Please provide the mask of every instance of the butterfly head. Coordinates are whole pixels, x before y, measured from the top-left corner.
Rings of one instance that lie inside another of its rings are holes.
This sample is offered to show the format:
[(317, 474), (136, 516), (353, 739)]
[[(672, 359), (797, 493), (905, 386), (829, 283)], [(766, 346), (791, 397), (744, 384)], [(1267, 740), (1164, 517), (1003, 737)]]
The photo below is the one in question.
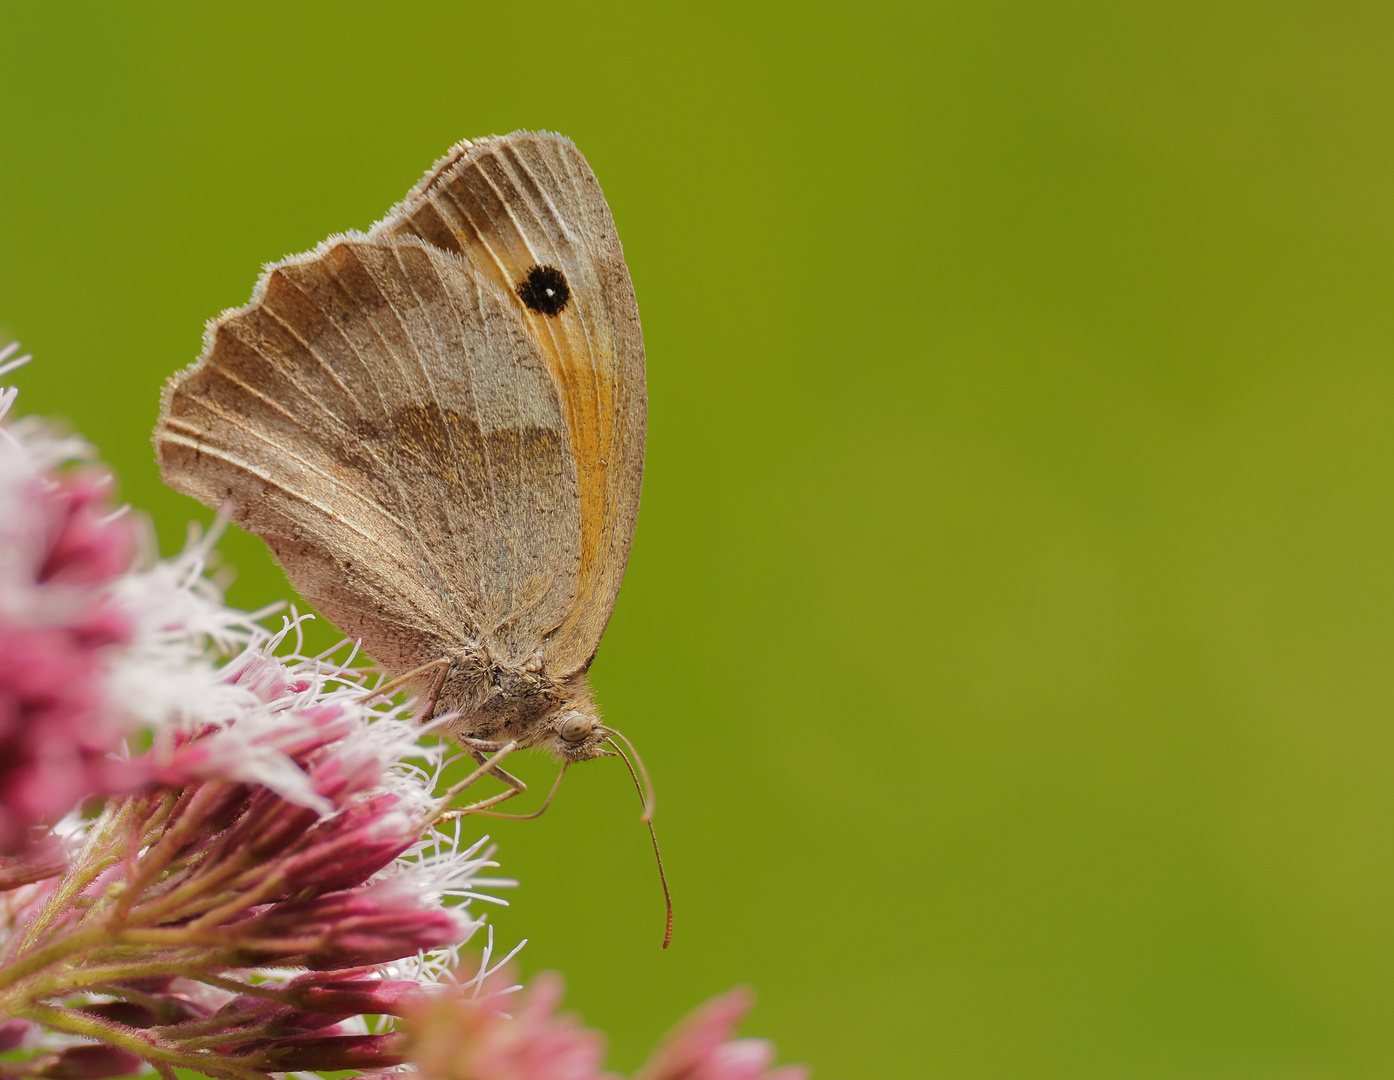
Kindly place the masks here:
[(546, 741), (556, 756), (572, 761), (576, 761), (609, 755), (602, 745), (613, 734), (594, 714), (594, 709), (571, 707), (563, 710), (552, 719), (550, 734)]
[(582, 675), (555, 684), (552, 707), (535, 729), (530, 745), (545, 747), (557, 759), (571, 763), (609, 755), (610, 751), (602, 746), (613, 733), (602, 721), (586, 676)]

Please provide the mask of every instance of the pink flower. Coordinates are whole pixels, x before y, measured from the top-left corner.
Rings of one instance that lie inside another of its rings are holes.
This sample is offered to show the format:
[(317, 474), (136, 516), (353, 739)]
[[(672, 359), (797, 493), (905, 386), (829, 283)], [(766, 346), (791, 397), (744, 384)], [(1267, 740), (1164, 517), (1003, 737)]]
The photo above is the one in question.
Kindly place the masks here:
[(704, 1004), (687, 1017), (664, 1040), (654, 1055), (635, 1075), (634, 1080), (804, 1080), (808, 1073), (802, 1066), (787, 1066), (767, 1071), (774, 1058), (773, 1044), (761, 1039), (731, 1039), (736, 1026), (754, 1002), (749, 990), (738, 988)]
[(32, 426), (0, 427), (0, 854), (22, 850), (30, 827), (55, 821), (88, 794), (119, 789), (131, 781), (124, 767), (108, 757), (128, 730), (123, 718), (107, 707), (104, 683), (117, 648), (130, 639), (130, 621), (113, 601), (110, 586), (131, 564), (136, 544), (131, 522), (112, 515), (109, 476), (93, 470), (57, 471), (56, 466), (79, 445), (54, 439), (46, 430)]
[(362, 1014), (379, 1014), (400, 1016), (417, 1007), (423, 995), (434, 991), (434, 987), (425, 987), (416, 981), (390, 980), (362, 975), (356, 978), (345, 978), (343, 973), (328, 975), (313, 973), (286, 985), (284, 999), (299, 1009), (338, 1016), (342, 1018)]
[[(69, 1000), (61, 1017), (51, 1009), (44, 1024), (102, 1043), (78, 1049), (29, 1037), (27, 1025), (0, 1034), (27, 1041), (29, 1075), (86, 1080), (137, 1069), (133, 1043), (155, 1062), (196, 1052), (207, 1069), (254, 1075), (314, 1068), (385, 1069), (402, 1062), (400, 1033), (364, 1031), (367, 1016), (393, 1015), (438, 983), (482, 920), (468, 911), (481, 886), (511, 884), (478, 876), (491, 862), (484, 842), (460, 843), (460, 827), (438, 829), (440, 749), (417, 745), (421, 726), (388, 702), (366, 702), (362, 676), (321, 660), (275, 657), (274, 650), (297, 623), (273, 637), (200, 590), (201, 549), (196, 546), (176, 572), (140, 571), (151, 589), (131, 590), (129, 573), (116, 593), (138, 629), (117, 651), (113, 671), (170, 677), (186, 696), (146, 714), (155, 740), (150, 752), (128, 761), (107, 760), (132, 781), (91, 820), (76, 814), (18, 856), (0, 857), (0, 883), (11, 888), (0, 911), (0, 1015), (22, 1015), (31, 979), (35, 998)], [(241, 652), (222, 668), (195, 647), (221, 630), (244, 636)], [(91, 970), (119, 972), (100, 985), (98, 1001), (71, 1000)], [(44, 880), (69, 870), (82, 876), (66, 907), (49, 904), (64, 882)], [(103, 684), (107, 713), (124, 716), (117, 679)], [(44, 952), (54, 939), (72, 943), (72, 955)], [(5, 966), (28, 973), (6, 984)]]
[(317, 895), (360, 883), (390, 864), (417, 841), (421, 831), (418, 818), (399, 807), (402, 800), (393, 793), (383, 792), (347, 808), (338, 815), (318, 822), (295, 844), (285, 860), (283, 872), (288, 892)]
[(419, 1008), (409, 1015), (407, 1028), (412, 1034), (408, 1056), (428, 1080), (600, 1080), (605, 1044), (600, 1033), (583, 1028), (574, 1016), (553, 1014), (562, 994), (562, 980), (553, 973), (543, 973), (514, 1005), (512, 1017), (501, 1013), (499, 999), (493, 995), (477, 1000), (469, 995), (467, 987), (456, 987), (422, 1000)]

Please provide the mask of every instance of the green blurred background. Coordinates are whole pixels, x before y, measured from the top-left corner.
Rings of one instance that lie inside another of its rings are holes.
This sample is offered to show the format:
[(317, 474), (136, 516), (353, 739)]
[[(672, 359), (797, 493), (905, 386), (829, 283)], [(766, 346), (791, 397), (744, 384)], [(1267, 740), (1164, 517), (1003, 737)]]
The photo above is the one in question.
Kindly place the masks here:
[[(260, 264), (378, 218), (456, 138), (537, 126), (569, 133), (594, 164), (617, 218), (645, 320), (652, 406), (648, 470), (633, 562), (595, 672), (606, 715), (637, 741), (660, 785), (660, 831), (677, 903), (677, 940), (662, 954), (660, 900), (633, 790), (614, 762), (574, 770), (551, 814), (498, 832), (504, 868), (524, 883), (496, 919), (502, 942), (528, 937), (524, 968), (564, 971), (572, 1007), (612, 1035), (612, 1064), (632, 1069), (660, 1031), (706, 995), (749, 981), (762, 996), (748, 1027), (823, 1077), (1387, 1077), (1394, 1068), (1394, 86), (1394, 7), (1373, 3), (473, 4), (61, 4), (5, 1), (0, 18), (0, 325), (39, 357), (20, 377), (22, 409), (64, 416), (95, 441), (172, 552), (200, 507), (160, 487), (148, 442), (162, 380), (197, 354), (204, 319), (247, 298)], [(224, 542), (244, 607), (286, 595), (285, 581), (253, 538)]]

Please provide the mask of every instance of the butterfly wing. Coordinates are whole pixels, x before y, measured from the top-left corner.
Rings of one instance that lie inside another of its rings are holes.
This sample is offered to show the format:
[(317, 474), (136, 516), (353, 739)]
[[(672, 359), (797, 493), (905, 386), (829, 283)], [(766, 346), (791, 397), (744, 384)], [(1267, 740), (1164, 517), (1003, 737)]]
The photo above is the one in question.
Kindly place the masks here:
[(540, 650), (546, 628), (561, 625), (575, 605), (580, 531), (575, 459), (549, 363), (517, 311), (516, 298), (458, 258), (411, 237), (332, 237), (313, 252), (270, 267), (246, 305), (211, 323), (201, 358), (168, 385), (154, 442), (165, 482), (213, 507), (232, 498), (237, 523), (265, 538), (298, 589), (344, 632), (358, 637), (381, 665), (396, 673), (448, 654), (483, 633), (518, 661)]
[(547, 133), (520, 132), (456, 146), (376, 228), (372, 235), (413, 235), (457, 256), (508, 296), (536, 342), (558, 391), (577, 472), (580, 528), (576, 602), (556, 625), (547, 627), (543, 655), (550, 672), (563, 676), (585, 668), (593, 658), (619, 590), (633, 537), (641, 486), (647, 408), (642, 337), (634, 293), (611, 214), (589, 165), (568, 139)]

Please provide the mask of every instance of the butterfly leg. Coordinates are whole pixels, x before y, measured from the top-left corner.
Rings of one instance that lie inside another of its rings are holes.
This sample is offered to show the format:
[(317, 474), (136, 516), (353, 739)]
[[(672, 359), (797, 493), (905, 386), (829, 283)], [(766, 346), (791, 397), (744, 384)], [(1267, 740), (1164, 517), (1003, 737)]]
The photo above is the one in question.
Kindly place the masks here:
[(488, 774), (508, 785), (507, 790), (496, 795), (451, 812), (451, 816), (462, 816), (469, 813), (480, 812), (527, 791), (525, 782), (492, 763), (481, 750), (468, 746), (470, 754)]
[[(509, 773), (500, 767), (495, 766), (490, 769), (490, 775), (515, 789), (519, 793), (524, 793), (528, 790), (525, 782)], [(487, 760), (484, 752), (480, 749), (467, 745), (470, 754), (481, 765), (486, 764)], [(498, 749), (491, 746), (490, 749)]]
[[(485, 816), (515, 820), (529, 820), (539, 817), (549, 808), (559, 789), (568, 765), (564, 763), (541, 807), (535, 811), (524, 814), (515, 814), (491, 812), (488, 808), (527, 791), (527, 784), (498, 767), (491, 769), (491, 775), (510, 785), (511, 790), (461, 809), (458, 814), (475, 813)], [(486, 763), (485, 751), (498, 751), (504, 744), (466, 737), (458, 737), (475, 759), (482, 764)]]
[[(477, 809), (478, 804), (474, 807), (468, 808), (469, 812), (477, 813), (483, 816), (516, 820), (530, 820), (540, 817), (550, 806), (568, 769), (565, 762), (561, 768), (547, 797), (541, 807), (535, 811), (524, 814), (516, 814), (495, 812), (485, 809)], [(502, 797), (511, 797), (511, 792)]]
[(424, 706), (418, 710), (418, 716), (427, 720), (432, 716), (450, 666), (449, 659), (441, 658), (422, 665), (366, 693), (360, 700), (367, 701), (379, 697), (388, 697), (407, 684), (416, 680), (429, 673), (434, 669), (435, 673)]
[(520, 793), (518, 789), (509, 787), (506, 791), (463, 807), (449, 811), (443, 818), (461, 817), (473, 813), (487, 813), (487, 808), (494, 806), (511, 798)]
[(518, 789), (510, 786), (506, 792), (465, 808), (451, 809), (448, 804), (454, 797), (471, 786), (484, 776), (503, 771), (496, 764), (520, 748), (515, 740), (501, 746), (492, 758), (484, 758), (480, 754), (481, 764), (465, 778), (455, 783), (437, 800), (431, 820), (441, 820), (460, 816), (471, 811), (477, 806), (486, 806), (493, 805), (518, 793)]

